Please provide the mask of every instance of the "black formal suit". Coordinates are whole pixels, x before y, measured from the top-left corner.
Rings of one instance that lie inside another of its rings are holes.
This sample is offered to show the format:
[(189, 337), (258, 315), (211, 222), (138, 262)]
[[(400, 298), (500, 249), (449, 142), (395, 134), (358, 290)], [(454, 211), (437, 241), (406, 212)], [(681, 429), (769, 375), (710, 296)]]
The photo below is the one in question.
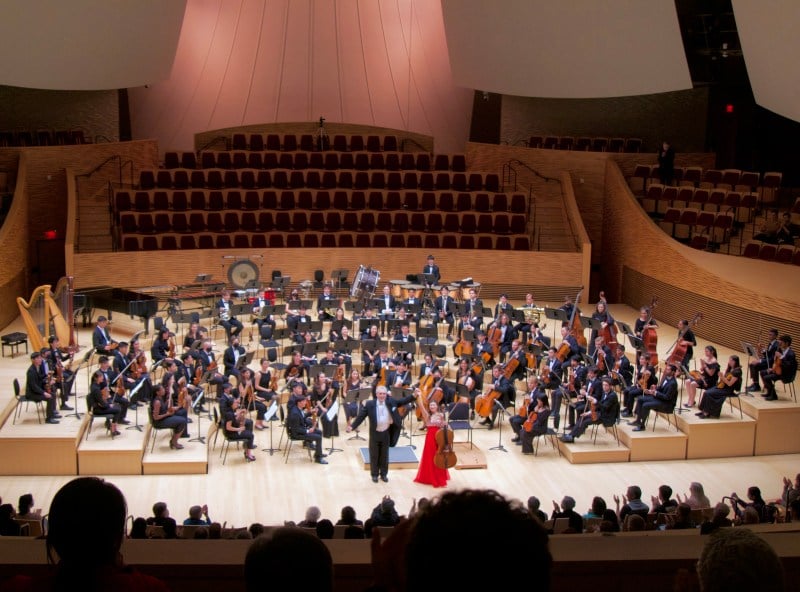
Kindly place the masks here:
[(106, 355), (110, 355), (112, 350), (108, 350), (106, 347), (114, 341), (108, 335), (107, 331), (98, 326), (96, 326), (92, 334), (92, 340), (93, 346), (97, 352)]
[(379, 476), (386, 478), (388, 471), (389, 448), (396, 445), (401, 432), (402, 419), (397, 409), (401, 406), (411, 403), (414, 399), (414, 394), (396, 400), (387, 394), (385, 402), (391, 421), (387, 430), (378, 432), (377, 399), (370, 399), (364, 403), (355, 419), (351, 424), (351, 429), (355, 431), (365, 419), (369, 417), (369, 436), (370, 468), (371, 476), (375, 479)]
[[(110, 419), (115, 423), (121, 423), (125, 418), (128, 407), (128, 401), (125, 397), (114, 396), (112, 393), (107, 400), (103, 400), (102, 390), (106, 385), (93, 382), (90, 388), (90, 392), (87, 396), (87, 403), (92, 410), (93, 415)], [(109, 387), (109, 391), (113, 393), (113, 389)]]
[(239, 359), (244, 356), (246, 352), (244, 347), (240, 346), (235, 347), (230, 345), (225, 351), (223, 357), (223, 361), (225, 369), (225, 376), (234, 375), (239, 377), (239, 371), (236, 367), (237, 359), (237, 353)]
[(507, 363), (510, 363), (512, 359), (516, 359), (519, 363), (511, 376), (512, 385), (514, 380), (523, 380), (526, 378), (527, 358), (521, 347), (515, 351), (517, 352), (509, 352), (509, 358)]
[(31, 364), (27, 371), (26, 379), (25, 396), (32, 401), (46, 401), (46, 419), (52, 419), (55, 413), (55, 398), (52, 394), (48, 399), (45, 389), (45, 381), (39, 369), (35, 364)]
[(475, 300), (467, 300), (465, 303), (469, 316), (469, 322), (476, 330), (480, 328), (483, 322), (483, 303), (481, 299), (476, 298)]
[(607, 392), (603, 391), (597, 398), (597, 402), (596, 407), (598, 416), (597, 420), (593, 420), (591, 415), (582, 416), (571, 432), (572, 439), (576, 438), (583, 434), (590, 425), (595, 424), (611, 425), (616, 420), (619, 409), (619, 402), (616, 392), (612, 390)]
[(382, 295), (377, 299), (380, 303), (379, 309), (380, 329), (381, 336), (386, 334), (388, 322), (387, 321), (393, 318), (395, 309), (397, 308), (397, 302), (394, 296), (390, 295)]
[[(317, 311), (319, 320), (330, 320), (334, 318), (333, 313), (338, 306), (338, 300), (333, 295), (329, 294), (327, 295), (323, 293), (318, 296), (317, 303)], [(329, 313), (325, 313), (325, 309), (332, 311)]]
[(50, 355), (50, 359), (54, 369), (60, 365), (62, 374), (62, 380), (59, 386), (61, 394), (60, 399), (62, 405), (66, 405), (70, 396), (75, 377), (74, 373), (64, 367), (63, 363), (71, 358), (70, 354), (65, 353), (58, 349), (51, 346), (49, 349)]
[(432, 275), (434, 279), (432, 283), (437, 284), (440, 280), (441, 276), (440, 275), (440, 270), (437, 264), (430, 265), (426, 264), (424, 267), (422, 272), (423, 274)]
[(645, 394), (638, 398), (636, 402), (636, 412), (637, 420), (641, 426), (644, 426), (651, 411), (672, 412), (677, 402), (678, 394), (678, 386), (677, 381), (674, 376), (662, 380), (657, 387), (654, 395)]
[(233, 303), (229, 300), (219, 299), (215, 305), (217, 312), (224, 308), (228, 310), (229, 316), (229, 320), (224, 320), (220, 319), (220, 324), (225, 328), (226, 334), (229, 338), (234, 335), (238, 335), (243, 329), (243, 325), (234, 315), (232, 309)]
[(452, 335), (454, 323), (454, 317), (452, 312), (450, 309), (450, 305), (455, 302), (452, 297), (438, 296), (434, 301), (434, 306), (436, 310), (436, 314), (434, 318), (434, 323), (437, 324), (444, 321), (448, 324), (448, 336)]
[[(493, 378), (491, 389), (500, 393), (500, 397), (497, 399), (502, 405), (504, 409), (509, 406), (515, 397), (516, 392), (512, 383), (501, 374), (497, 379)], [(492, 405), (491, 418), (488, 423), (492, 426), (499, 411), (497, 405)]]
[[(262, 338), (266, 339), (264, 331), (264, 325), (270, 326), (274, 330), (276, 326), (276, 322), (273, 315), (268, 315), (261, 318), (256, 318), (252, 321), (258, 326), (259, 334)], [(271, 306), (271, 303), (262, 297), (253, 302), (253, 308), (263, 309), (264, 306)]]

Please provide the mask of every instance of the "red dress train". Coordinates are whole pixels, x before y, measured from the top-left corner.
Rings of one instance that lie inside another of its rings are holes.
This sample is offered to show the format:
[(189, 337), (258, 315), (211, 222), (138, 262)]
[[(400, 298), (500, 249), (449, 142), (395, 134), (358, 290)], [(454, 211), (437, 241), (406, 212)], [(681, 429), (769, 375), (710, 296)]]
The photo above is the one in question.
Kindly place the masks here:
[(414, 481), (419, 483), (432, 485), (435, 487), (445, 487), (450, 477), (448, 469), (439, 469), (434, 463), (434, 456), (438, 449), (435, 437), (440, 428), (436, 426), (427, 426), (426, 438), (421, 459), (419, 465), (418, 472)]

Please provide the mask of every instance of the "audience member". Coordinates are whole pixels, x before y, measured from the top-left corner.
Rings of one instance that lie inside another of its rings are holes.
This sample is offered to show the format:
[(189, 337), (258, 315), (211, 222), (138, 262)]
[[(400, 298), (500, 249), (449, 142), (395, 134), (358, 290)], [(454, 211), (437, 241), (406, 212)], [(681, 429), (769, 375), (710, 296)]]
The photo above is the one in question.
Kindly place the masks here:
[(361, 539), (365, 538), (365, 534), (364, 529), (360, 526), (354, 525), (350, 525), (345, 528), (344, 533), (344, 539)]
[(128, 538), (135, 539), (147, 539), (147, 522), (145, 518), (141, 517), (136, 517), (133, 521), (130, 533)]
[(646, 529), (646, 521), (641, 515), (632, 513), (627, 515), (627, 516), (623, 523), (624, 531), (628, 532), (643, 531)]
[(742, 518), (742, 509), (753, 508), (759, 516), (759, 522), (766, 523), (771, 523), (775, 522), (776, 511), (774, 506), (767, 504), (762, 497), (760, 489), (756, 486), (752, 486), (748, 488), (747, 495), (749, 502), (745, 502), (739, 498), (735, 492), (730, 495), (733, 502), (733, 508), (734, 512), (738, 518)]
[(206, 526), (211, 524), (208, 514), (208, 509), (207, 505), (199, 506), (195, 505), (189, 508), (189, 517), (183, 521), (183, 525), (195, 525), (199, 526), (201, 525)]
[(795, 500), (800, 499), (800, 472), (795, 476), (794, 483), (787, 477), (783, 477), (783, 492), (780, 500), (779, 501), (788, 509)]
[(620, 526), (618, 517), (615, 511), (611, 509), (606, 509), (602, 516), (603, 523), (607, 522), (610, 524), (612, 529), (611, 532), (620, 532)]
[(547, 520), (547, 514), (540, 509), (540, 501), (538, 497), (534, 496), (530, 496), (527, 501), (527, 507), (530, 514), (534, 517), (540, 520), (542, 524)]
[(306, 511), (304, 520), (300, 521), (296, 526), (303, 527), (309, 527), (311, 528), (316, 527), (319, 520), (321, 516), (321, 510), (316, 506), (310, 506)]
[(287, 589), (297, 587), (299, 583), (305, 588), (318, 592), (331, 592), (333, 588), (333, 571), (332, 558), (326, 545), (315, 535), (298, 528), (288, 527), (280, 527), (258, 538), (252, 543), (246, 555), (244, 568), (246, 588), (247, 592), (254, 592), (266, 589)]
[(326, 519), (322, 519), (317, 522), (316, 526), (316, 530), (317, 536), (321, 539), (333, 539), (334, 535), (334, 525), (330, 520)]
[(720, 529), (711, 534), (701, 553), (696, 567), (701, 592), (784, 592), (784, 577), (781, 562), (774, 550), (765, 541), (749, 530), (737, 528), (735, 529)]
[(14, 509), (12, 504), (2, 504), (0, 507), (0, 536), (20, 536), (21, 532), (20, 525), (14, 520), (15, 514)]
[(683, 529), (691, 529), (696, 527), (691, 518), (691, 509), (687, 504), (683, 503), (678, 505), (676, 511), (668, 515), (668, 519), (666, 525), (666, 529), (672, 529), (676, 530)]
[(607, 508), (607, 504), (603, 498), (598, 496), (594, 496), (591, 507), (588, 511), (584, 516), (585, 519), (602, 518)]
[(565, 496), (562, 501), (560, 506), (554, 499), (553, 502), (554, 510), (550, 517), (554, 520), (561, 518), (566, 518), (569, 520), (568, 525), (570, 530), (575, 533), (583, 533), (583, 518), (577, 512), (573, 511), (576, 504), (575, 499), (569, 496)]
[(264, 533), (264, 527), (261, 523), (255, 522), (250, 525), (248, 529), (251, 534), (253, 539), (256, 538)]
[(33, 509), (34, 501), (32, 494), (28, 493), (20, 496), (18, 502), (18, 507), (17, 518), (24, 519), (37, 519), (41, 517), (41, 511)]
[(200, 526), (194, 530), (193, 539), (204, 540), (209, 538), (209, 528), (205, 526)]
[(208, 527), (209, 533), (209, 539), (221, 539), (222, 525), (218, 522), (214, 522)]
[(682, 500), (680, 494), (676, 495), (678, 503), (686, 503), (693, 509), (699, 509), (712, 507), (711, 506), (710, 500), (705, 496), (703, 486), (698, 482), (691, 482), (689, 490), (689, 495)]
[(659, 488), (659, 493), (658, 497), (654, 496), (651, 496), (652, 508), (652, 512), (657, 513), (669, 513), (674, 512), (678, 505), (678, 502), (672, 498), (673, 489), (667, 485), (661, 485)]
[(392, 527), (397, 525), (401, 519), (395, 508), (395, 502), (387, 494), (378, 505), (373, 510), (370, 517), (365, 524), (365, 532), (368, 537), (372, 535), (372, 527), (377, 526)]
[(711, 519), (703, 522), (700, 527), (700, 535), (710, 534), (719, 528), (728, 527), (732, 526), (733, 522), (728, 517), (731, 508), (726, 504), (722, 503), (718, 503), (715, 507)]
[(344, 506), (341, 510), (340, 518), (335, 525), (350, 525), (363, 526), (363, 522), (356, 517), (356, 512), (353, 507), (348, 505), (349, 506)]
[(5, 589), (10, 591), (79, 590), (83, 592), (111, 590), (147, 590), (151, 592), (168, 591), (167, 586), (158, 579), (139, 573), (124, 565), (120, 551), (124, 536), (127, 513), (126, 501), (120, 490), (110, 483), (96, 477), (82, 477), (70, 481), (59, 490), (54, 497), (49, 510), (49, 527), (46, 539), (47, 557), (58, 565), (55, 571), (38, 577), (18, 576), (6, 583)]
[(619, 517), (620, 521), (624, 522), (628, 515), (633, 514), (639, 515), (646, 520), (649, 513), (649, 506), (641, 500), (641, 488), (635, 485), (628, 487), (626, 494), (622, 498), (624, 505), (620, 509), (620, 498), (614, 494), (614, 499)]

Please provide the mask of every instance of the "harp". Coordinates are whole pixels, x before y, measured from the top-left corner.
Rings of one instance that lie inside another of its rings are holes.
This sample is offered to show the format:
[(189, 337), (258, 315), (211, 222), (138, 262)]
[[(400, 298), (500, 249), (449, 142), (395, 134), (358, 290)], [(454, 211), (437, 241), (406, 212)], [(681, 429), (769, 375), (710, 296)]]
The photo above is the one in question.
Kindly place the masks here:
[(50, 291), (51, 285), (43, 285), (35, 288), (29, 301), (21, 297), (17, 297), (17, 303), (32, 346), (35, 351), (48, 346), (48, 338), (52, 335), (56, 335), (59, 339), (62, 348), (75, 345), (74, 325), (73, 279), (70, 275), (59, 280), (54, 291)]

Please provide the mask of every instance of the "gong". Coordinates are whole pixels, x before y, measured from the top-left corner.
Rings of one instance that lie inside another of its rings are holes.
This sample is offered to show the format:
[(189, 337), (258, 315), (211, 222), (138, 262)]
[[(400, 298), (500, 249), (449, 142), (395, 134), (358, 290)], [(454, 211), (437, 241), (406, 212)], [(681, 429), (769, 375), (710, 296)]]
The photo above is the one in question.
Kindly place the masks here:
[(258, 281), (259, 277), (259, 269), (251, 260), (239, 260), (231, 265), (228, 270), (228, 281), (236, 288), (243, 289), (247, 286), (249, 282)]

